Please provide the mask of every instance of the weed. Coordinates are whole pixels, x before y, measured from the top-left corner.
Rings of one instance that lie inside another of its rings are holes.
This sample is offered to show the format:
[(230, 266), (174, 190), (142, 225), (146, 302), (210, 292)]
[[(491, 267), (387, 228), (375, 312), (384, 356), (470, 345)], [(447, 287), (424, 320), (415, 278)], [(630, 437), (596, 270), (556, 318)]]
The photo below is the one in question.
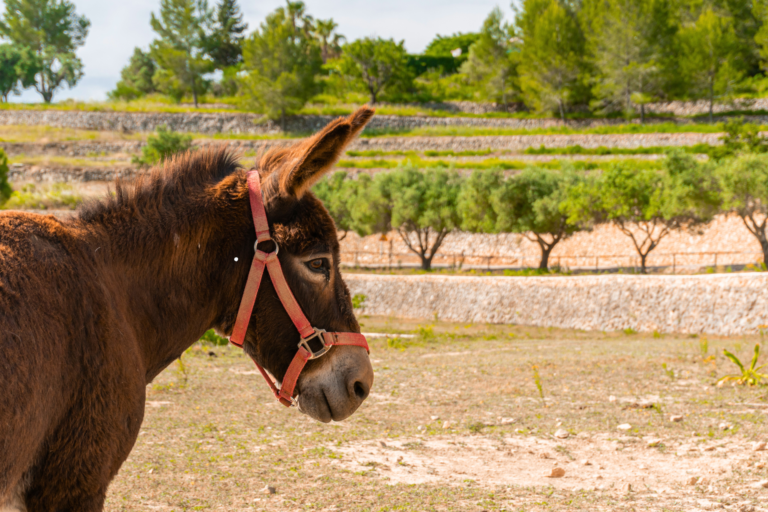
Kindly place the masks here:
[(708, 340), (706, 337), (702, 337), (699, 341), (699, 346), (702, 359), (706, 359), (709, 351)]
[(143, 166), (150, 166), (162, 162), (167, 158), (181, 152), (185, 151), (191, 147), (192, 136), (178, 133), (168, 130), (166, 126), (159, 126), (157, 130), (157, 136), (148, 136), (147, 143), (142, 149), (142, 157), (133, 157), (132, 162)]
[(760, 384), (763, 378), (768, 379), (768, 374), (763, 374), (759, 372), (768, 364), (757, 367), (757, 362), (759, 357), (760, 345), (759, 343), (755, 345), (754, 354), (750, 365), (747, 369), (734, 354), (723, 348), (724, 355), (739, 367), (740, 373), (723, 376), (718, 382), (718, 385), (721, 385), (728, 381), (732, 381), (738, 384), (742, 385), (746, 384), (752, 386)]
[(209, 344), (215, 346), (225, 346), (229, 344), (229, 342), (227, 339), (217, 335), (213, 329), (212, 329), (205, 332), (199, 341), (204, 345)]
[(29, 184), (25, 185), (20, 189), (13, 192), (10, 197), (2, 206), (5, 209), (37, 209), (41, 210), (52, 209), (70, 209), (74, 210), (82, 201), (82, 197), (75, 191), (71, 185), (64, 183), (55, 183), (49, 186), (38, 186), (34, 184)]
[(674, 380), (675, 376), (675, 373), (673, 369), (667, 367), (666, 363), (662, 363), (662, 368), (667, 376), (671, 379)]
[(661, 334), (658, 330), (654, 330), (653, 333), (653, 338), (658, 339), (659, 339), (663, 336)]
[(416, 333), (419, 339), (423, 341), (433, 341), (436, 337), (434, 330), (434, 325), (428, 325), (424, 326), (417, 326)]
[(542, 381), (537, 365), (532, 366), (534, 382), (536, 386), (539, 393), (541, 399), (544, 404), (545, 402)]
[(623, 333), (627, 335), (632, 335), (637, 334), (638, 331), (634, 330), (634, 329), (630, 327), (623, 330)]

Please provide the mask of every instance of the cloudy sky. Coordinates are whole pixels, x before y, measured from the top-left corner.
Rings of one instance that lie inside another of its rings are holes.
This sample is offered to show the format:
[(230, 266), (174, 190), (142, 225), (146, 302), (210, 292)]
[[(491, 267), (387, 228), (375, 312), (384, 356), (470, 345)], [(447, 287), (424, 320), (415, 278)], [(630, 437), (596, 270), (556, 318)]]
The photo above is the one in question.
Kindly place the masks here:
[[(493, 7), (500, 5), (509, 19), (513, 16), (509, 1), (487, 0), (305, 0), (309, 14), (317, 18), (333, 18), (339, 25), (339, 31), (349, 39), (373, 35), (405, 41), (406, 48), (413, 53), (422, 51), (435, 34), (448, 34), (460, 31), (465, 32), (479, 29), (484, 19)], [(119, 79), (120, 70), (125, 65), (136, 46), (146, 49), (153, 38), (153, 33), (149, 25), (150, 13), (159, 9), (159, 0), (74, 0), (78, 12), (91, 20), (91, 28), (85, 45), (78, 53), (85, 65), (85, 76), (74, 89), (59, 89), (54, 100), (73, 98), (83, 100), (103, 100)], [(268, 13), (283, 4), (283, 0), (239, 0), (250, 31), (257, 27)], [(12, 96), (11, 101), (40, 101), (38, 94), (29, 89), (20, 97)], [(217, 0), (210, 0), (211, 5)]]

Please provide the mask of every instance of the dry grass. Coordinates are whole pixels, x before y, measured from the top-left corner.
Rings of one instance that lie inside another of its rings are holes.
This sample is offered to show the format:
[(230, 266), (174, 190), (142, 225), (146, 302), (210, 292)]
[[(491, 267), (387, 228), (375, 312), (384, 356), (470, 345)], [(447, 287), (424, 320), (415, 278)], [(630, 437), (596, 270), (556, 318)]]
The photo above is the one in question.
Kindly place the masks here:
[[(349, 421), (325, 426), (277, 404), (248, 359), (232, 347), (192, 347), (184, 357), (185, 375), (175, 363), (148, 387), (148, 407), (137, 445), (110, 489), (106, 510), (693, 510), (706, 501), (734, 510), (763, 510), (768, 490), (755, 490), (747, 486), (768, 476), (768, 452), (751, 452), (748, 443), (768, 437), (768, 390), (758, 387), (714, 387), (717, 377), (729, 370), (720, 349), (725, 347), (743, 357), (754, 345), (754, 339), (710, 338), (706, 342), (689, 336), (659, 336), (617, 333), (590, 333), (540, 328), (407, 322), (383, 318), (361, 318), (364, 332), (414, 332), (416, 339), (371, 339), (376, 381), (370, 398)], [(565, 479), (544, 479), (539, 468), (566, 467)], [(710, 479), (699, 485), (684, 485), (696, 471)], [(532, 368), (538, 367), (544, 400), (539, 397)], [(572, 435), (562, 442), (551, 437), (561, 427)], [(596, 457), (588, 470), (577, 462), (583, 456)], [(275, 496), (261, 493), (266, 484), (277, 488)], [(646, 448), (647, 437), (661, 440), (657, 447)], [(682, 422), (670, 422), (671, 414), (684, 416)], [(624, 480), (631, 481), (633, 491), (622, 489)], [(616, 429), (623, 423), (632, 425), (628, 431)]]

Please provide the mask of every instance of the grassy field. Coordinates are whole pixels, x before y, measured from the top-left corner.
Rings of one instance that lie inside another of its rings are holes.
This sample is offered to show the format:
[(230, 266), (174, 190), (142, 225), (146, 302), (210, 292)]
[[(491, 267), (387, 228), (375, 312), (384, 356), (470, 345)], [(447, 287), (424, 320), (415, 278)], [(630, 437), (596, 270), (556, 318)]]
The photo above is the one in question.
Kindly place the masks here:
[[(410, 322), (362, 317), (364, 332), (410, 333), (415, 337), (370, 339), (376, 380), (370, 397), (353, 417), (340, 424), (322, 425), (276, 403), (251, 362), (237, 349), (196, 345), (149, 386), (144, 424), (133, 452), (110, 488), (106, 511), (150, 510), (527, 510), (666, 510), (715, 509), (765, 511), (768, 490), (752, 487), (768, 477), (768, 451), (753, 451), (753, 442), (768, 440), (768, 390), (764, 387), (715, 387), (716, 379), (734, 368), (719, 353), (725, 347), (746, 358), (757, 339), (582, 332), (523, 327)], [(563, 478), (549, 478), (556, 466), (566, 472)], [(274, 487), (276, 494), (264, 493), (265, 486)]]

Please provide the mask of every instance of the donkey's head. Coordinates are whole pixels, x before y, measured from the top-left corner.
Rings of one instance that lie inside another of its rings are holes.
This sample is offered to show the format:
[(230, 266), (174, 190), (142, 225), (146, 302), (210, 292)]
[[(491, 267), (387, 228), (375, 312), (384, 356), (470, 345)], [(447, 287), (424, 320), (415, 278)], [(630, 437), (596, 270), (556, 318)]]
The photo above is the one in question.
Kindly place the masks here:
[[(258, 167), (262, 182), (265, 206), (274, 241), (280, 247), (278, 256), (289, 286), (307, 318), (314, 327), (337, 332), (361, 332), (354, 314), (350, 295), (339, 271), (339, 247), (335, 225), (328, 212), (309, 189), (318, 180), (331, 169), (348, 143), (361, 131), (374, 112), (365, 106), (346, 119), (337, 119), (316, 135), (291, 147), (271, 150), (260, 159)], [(373, 372), (366, 350), (355, 346), (336, 346), (327, 355), (309, 362), (302, 372), (297, 385), (300, 410), (321, 422), (340, 421), (351, 415), (367, 397), (373, 382)], [(270, 280), (264, 275), (246, 336), (245, 347), (249, 354), (281, 381), (296, 352), (299, 334), (279, 299)]]

